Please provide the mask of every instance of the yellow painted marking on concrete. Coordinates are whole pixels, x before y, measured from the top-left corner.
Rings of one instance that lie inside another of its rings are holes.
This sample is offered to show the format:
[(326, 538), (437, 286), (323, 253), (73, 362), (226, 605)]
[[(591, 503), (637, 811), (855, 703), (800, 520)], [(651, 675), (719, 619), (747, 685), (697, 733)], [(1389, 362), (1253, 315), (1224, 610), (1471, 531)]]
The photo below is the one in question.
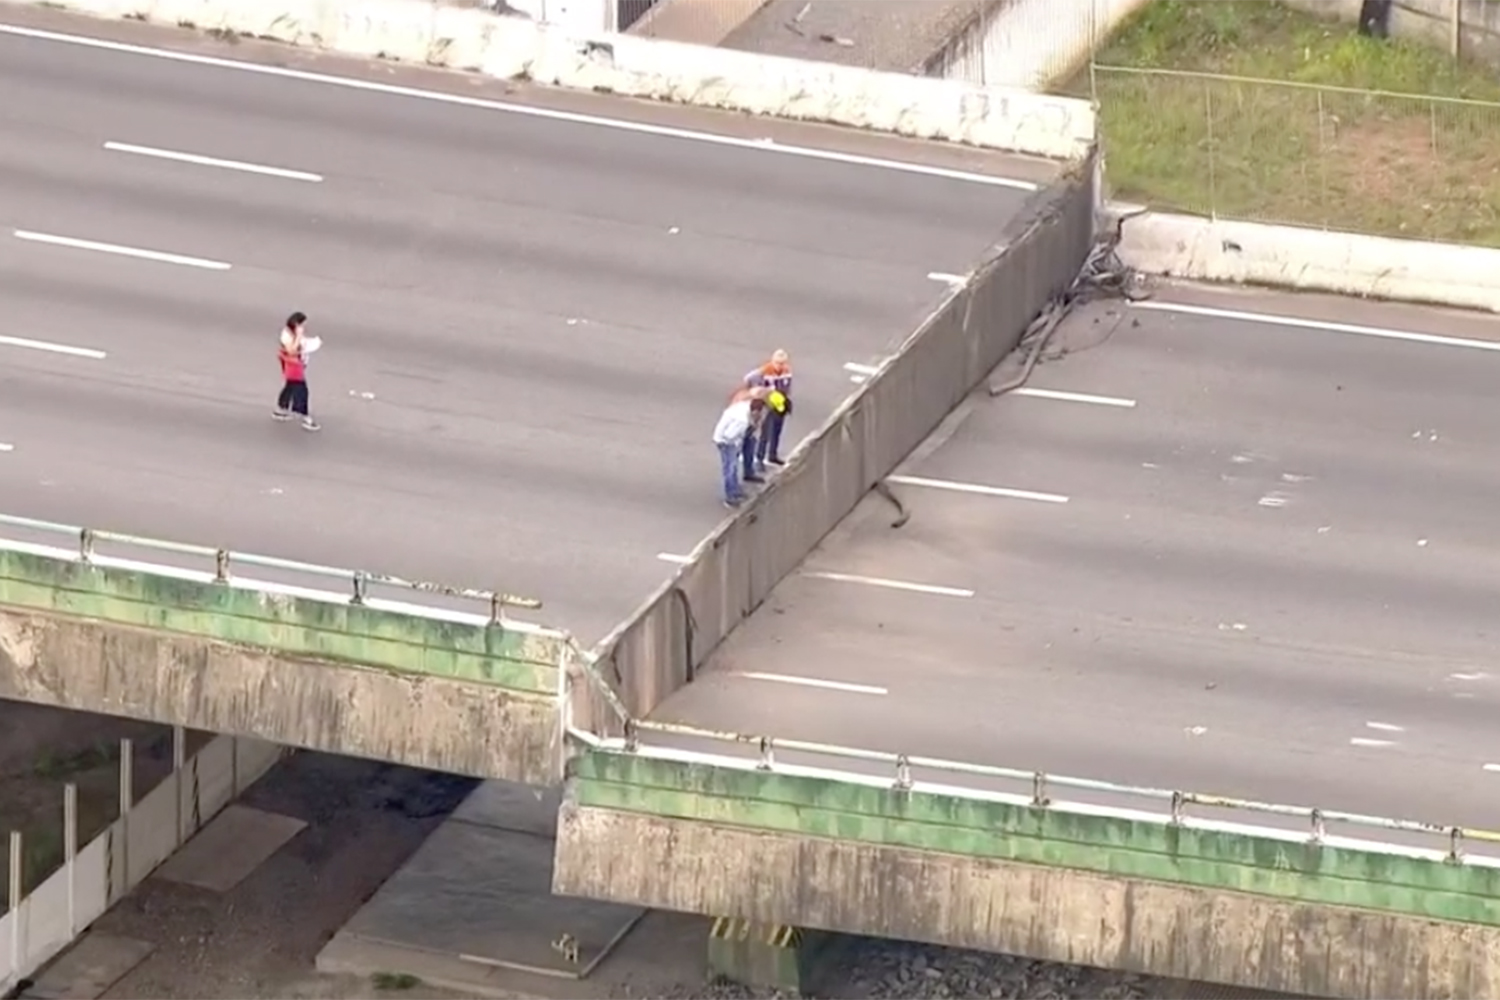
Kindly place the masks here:
[(716, 917), (712, 924), (710, 934), (714, 939), (736, 939), (742, 941), (749, 940), (759, 927), (764, 927), (764, 933), (755, 935), (766, 944), (778, 948), (794, 948), (800, 945), (802, 940), (800, 928), (788, 925), (758, 925), (754, 922), (740, 918)]

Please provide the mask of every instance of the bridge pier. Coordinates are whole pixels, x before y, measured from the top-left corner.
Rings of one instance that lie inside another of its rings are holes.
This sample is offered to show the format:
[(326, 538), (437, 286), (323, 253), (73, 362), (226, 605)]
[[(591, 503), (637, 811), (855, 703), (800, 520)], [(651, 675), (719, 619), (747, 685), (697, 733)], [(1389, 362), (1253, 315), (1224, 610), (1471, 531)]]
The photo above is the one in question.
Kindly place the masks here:
[(714, 920), (709, 932), (707, 961), (709, 976), (728, 980), (744, 986), (802, 993), (810, 991), (819, 979), (819, 961), (828, 957), (835, 935), (786, 925), (767, 924), (736, 918), (719, 917)]

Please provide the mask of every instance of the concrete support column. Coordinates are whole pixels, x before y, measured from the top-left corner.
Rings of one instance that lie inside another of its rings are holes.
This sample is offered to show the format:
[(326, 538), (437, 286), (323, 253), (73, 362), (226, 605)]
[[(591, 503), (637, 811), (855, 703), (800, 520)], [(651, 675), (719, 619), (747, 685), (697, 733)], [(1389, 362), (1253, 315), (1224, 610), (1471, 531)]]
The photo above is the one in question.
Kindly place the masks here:
[(834, 935), (785, 925), (762, 924), (736, 918), (715, 918), (710, 930), (708, 944), (708, 970), (710, 975), (751, 987), (769, 988), (783, 991), (810, 992), (819, 980), (818, 961), (827, 957)]

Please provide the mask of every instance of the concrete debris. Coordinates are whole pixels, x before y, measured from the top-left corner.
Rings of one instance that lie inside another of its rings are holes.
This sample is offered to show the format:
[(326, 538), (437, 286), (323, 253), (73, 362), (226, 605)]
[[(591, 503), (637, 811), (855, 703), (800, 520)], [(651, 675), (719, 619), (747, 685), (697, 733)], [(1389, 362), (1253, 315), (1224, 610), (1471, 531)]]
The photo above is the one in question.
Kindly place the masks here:
[(937, 1000), (941, 998), (1004, 998), (1008, 1000), (1132, 1000), (1148, 995), (1144, 982), (1128, 975), (920, 944), (871, 941), (849, 961), (849, 997), (888, 998), (892, 1000)]

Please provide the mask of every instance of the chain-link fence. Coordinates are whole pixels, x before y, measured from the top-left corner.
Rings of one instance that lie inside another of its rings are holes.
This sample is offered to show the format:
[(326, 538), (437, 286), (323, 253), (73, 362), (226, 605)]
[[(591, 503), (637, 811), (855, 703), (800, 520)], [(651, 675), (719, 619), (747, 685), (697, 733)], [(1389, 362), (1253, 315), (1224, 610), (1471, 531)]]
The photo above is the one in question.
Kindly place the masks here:
[(1118, 200), (1217, 217), (1500, 246), (1500, 104), (1305, 85), (1204, 74), (1095, 65), (1092, 69), (1092, 90), (1099, 103), (1111, 195)]

